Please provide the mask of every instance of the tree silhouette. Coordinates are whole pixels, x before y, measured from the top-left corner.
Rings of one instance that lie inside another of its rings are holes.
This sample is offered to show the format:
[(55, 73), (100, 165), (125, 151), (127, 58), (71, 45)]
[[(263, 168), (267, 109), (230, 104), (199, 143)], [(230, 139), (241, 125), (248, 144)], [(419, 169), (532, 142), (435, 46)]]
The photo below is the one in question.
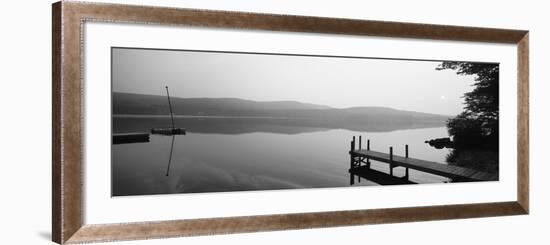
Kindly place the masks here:
[(449, 69), (456, 70), (457, 74), (462, 75), (475, 75), (474, 89), (470, 92), (464, 94), (465, 104), (464, 111), (460, 114), (447, 122), (449, 133), (453, 138), (454, 143), (457, 147), (468, 148), (481, 147), (493, 149), (498, 149), (498, 132), (499, 127), (498, 123), (499, 109), (499, 65), (491, 63), (457, 62), (451, 61), (445, 61), (439, 65), (436, 69), (441, 70)]
[(464, 94), (465, 105), (464, 111), (455, 117), (447, 121), (448, 134), (453, 137), (453, 151), (448, 155), (447, 160), (450, 163), (468, 166), (493, 172), (498, 170), (498, 146), (499, 124), (498, 120), (499, 114), (499, 65), (490, 63), (462, 62), (444, 61), (435, 70), (455, 70), (458, 75), (474, 75), (474, 89), (470, 92)]

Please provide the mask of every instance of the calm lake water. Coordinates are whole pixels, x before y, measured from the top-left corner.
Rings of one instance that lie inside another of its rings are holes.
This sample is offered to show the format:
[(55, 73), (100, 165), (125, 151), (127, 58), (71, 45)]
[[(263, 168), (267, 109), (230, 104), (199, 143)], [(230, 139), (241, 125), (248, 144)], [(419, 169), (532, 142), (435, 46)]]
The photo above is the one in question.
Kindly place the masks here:
[[(263, 190), (306, 188), (339, 187), (350, 187), (349, 160), (349, 145), (353, 136), (363, 135), (363, 140), (370, 139), (372, 150), (387, 152), (390, 146), (394, 146), (394, 154), (404, 155), (405, 144), (409, 144), (409, 153), (410, 157), (444, 163), (448, 150), (444, 149), (438, 150), (423, 142), (428, 139), (448, 137), (446, 127), (406, 129), (401, 128), (391, 131), (386, 131), (387, 125), (381, 130), (371, 126), (368, 131), (359, 132), (341, 129), (327, 129), (297, 126), (290, 123), (278, 123), (268, 119), (194, 118), (177, 118), (176, 126), (185, 127), (189, 132), (185, 135), (169, 136), (151, 135), (150, 142), (112, 145), (112, 196), (160, 194)], [(165, 118), (143, 117), (126, 117), (113, 117), (113, 129), (114, 133), (147, 131), (153, 127), (167, 127), (169, 121)], [(438, 183), (449, 181), (446, 178), (410, 170), (410, 180), (419, 183)], [(388, 164), (373, 162), (371, 168), (388, 173)], [(354, 186), (377, 185), (373, 182), (355, 177)], [(393, 171), (396, 176), (404, 175), (403, 168), (397, 168)], [(169, 164), (172, 141), (173, 150)]]

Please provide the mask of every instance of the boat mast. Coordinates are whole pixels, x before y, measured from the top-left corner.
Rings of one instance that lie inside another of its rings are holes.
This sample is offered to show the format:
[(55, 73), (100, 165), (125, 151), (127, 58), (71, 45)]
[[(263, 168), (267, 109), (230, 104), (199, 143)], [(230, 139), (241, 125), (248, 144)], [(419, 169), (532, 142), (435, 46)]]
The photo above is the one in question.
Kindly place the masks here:
[(175, 129), (174, 119), (173, 116), (173, 112), (170, 99), (168, 87), (167, 85), (166, 88), (167, 94), (169, 106), (171, 119), (172, 127), (172, 129)]

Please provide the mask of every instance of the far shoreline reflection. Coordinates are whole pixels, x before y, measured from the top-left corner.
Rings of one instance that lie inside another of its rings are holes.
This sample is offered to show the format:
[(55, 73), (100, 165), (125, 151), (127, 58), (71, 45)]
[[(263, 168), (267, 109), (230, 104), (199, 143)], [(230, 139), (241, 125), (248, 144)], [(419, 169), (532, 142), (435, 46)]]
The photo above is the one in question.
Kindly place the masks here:
[[(181, 125), (185, 128), (187, 132), (196, 133), (231, 134), (240, 134), (257, 132), (287, 134), (297, 134), (301, 133), (325, 131), (336, 129), (343, 129), (361, 132), (387, 132), (408, 129), (415, 129), (443, 127), (445, 123), (424, 123), (392, 122), (365, 124), (339, 123), (335, 123), (312, 120), (283, 118), (263, 117), (218, 117), (176, 116), (175, 121), (176, 125)], [(149, 131), (151, 127), (167, 127), (170, 123), (170, 118), (166, 116), (146, 115), (113, 115), (113, 133), (128, 132)]]

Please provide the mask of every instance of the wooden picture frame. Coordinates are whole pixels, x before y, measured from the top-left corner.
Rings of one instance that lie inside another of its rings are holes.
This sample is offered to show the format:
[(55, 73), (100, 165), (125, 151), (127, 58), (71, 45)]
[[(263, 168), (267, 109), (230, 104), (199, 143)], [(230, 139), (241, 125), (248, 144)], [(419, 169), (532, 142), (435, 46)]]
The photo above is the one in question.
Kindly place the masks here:
[[(59, 244), (202, 235), (340, 226), (467, 218), (529, 214), (529, 114), (528, 110), (529, 50), (528, 31), (390, 22), (296, 16), (198, 10), (169, 8), (71, 2), (53, 3), (52, 67), (53, 114), (52, 185), (52, 239)], [(81, 112), (82, 91), (81, 84), (81, 30), (86, 21), (105, 21), (234, 28), (276, 31), (358, 35), (438, 40), (456, 40), (463, 41), (513, 44), (517, 46), (517, 87), (518, 91), (517, 118), (517, 200), (508, 202), (376, 209), (234, 217), (115, 224), (83, 225), (82, 163)]]

